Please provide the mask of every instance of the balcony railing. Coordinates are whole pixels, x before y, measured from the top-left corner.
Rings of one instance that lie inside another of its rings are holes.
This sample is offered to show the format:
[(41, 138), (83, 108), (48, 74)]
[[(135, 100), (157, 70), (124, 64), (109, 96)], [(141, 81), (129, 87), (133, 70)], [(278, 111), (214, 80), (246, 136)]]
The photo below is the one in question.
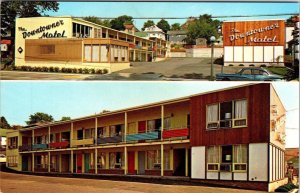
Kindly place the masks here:
[(164, 139), (179, 138), (188, 138), (189, 134), (189, 130), (186, 126), (186, 128), (181, 128), (175, 129), (177, 128), (171, 129), (163, 130), (162, 137)]
[(147, 140), (151, 140), (160, 139), (160, 133), (157, 131), (152, 132), (141, 133), (135, 134), (130, 134), (126, 136), (126, 141), (132, 141)]
[(89, 138), (85, 139), (77, 139), (72, 141), (72, 145), (74, 146), (87, 145), (93, 145), (94, 143), (94, 139), (92, 138)]
[(139, 45), (135, 45), (135, 48), (138, 49), (142, 49), (142, 46)]
[(112, 143), (119, 143), (123, 141), (123, 139), (122, 135), (117, 135), (115, 136), (107, 137), (109, 136), (104, 137), (101, 137), (97, 139), (97, 144), (101, 144)]
[(23, 144), (22, 146), (19, 146), (19, 150), (20, 152), (27, 151), (31, 151), (32, 149), (32, 145), (30, 144), (31, 145), (27, 144)]
[(69, 147), (69, 141), (64, 141), (62, 142), (55, 142), (49, 143), (49, 148), (65, 148)]
[(47, 149), (48, 148), (48, 144), (33, 144), (32, 146), (32, 150), (40, 150)]

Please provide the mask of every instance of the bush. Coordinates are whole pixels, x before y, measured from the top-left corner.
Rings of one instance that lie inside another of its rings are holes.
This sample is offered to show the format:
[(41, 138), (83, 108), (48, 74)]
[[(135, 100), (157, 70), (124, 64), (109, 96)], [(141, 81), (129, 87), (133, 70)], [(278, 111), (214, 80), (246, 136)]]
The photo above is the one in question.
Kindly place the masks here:
[(60, 72), (60, 71), (59, 67), (54, 67), (54, 72)]
[(84, 74), (89, 74), (89, 70), (90, 71), (88, 68), (84, 68), (83, 71)]
[(78, 72), (77, 68), (73, 68), (72, 71), (72, 73), (78, 73)]
[(239, 64), (239, 66), (244, 66), (244, 64)]
[(264, 64), (260, 65), (260, 67), (267, 67), (265, 66), (267, 65)]
[(255, 65), (254, 64), (250, 64), (249, 66), (254, 67)]
[(61, 72), (65, 73), (66, 72), (66, 68), (64, 66), (61, 70)]
[(82, 67), (81, 69), (80, 67), (78, 70), (78, 73), (82, 73), (83, 71)]
[(43, 72), (49, 72), (49, 71), (48, 67), (42, 67), (41, 70)]
[(107, 69), (103, 69), (103, 74), (107, 74), (108, 72), (108, 70)]
[(68, 73), (72, 73), (72, 68), (66, 68), (66, 72)]
[(235, 66), (233, 64), (229, 64), (229, 66)]
[(291, 183), (289, 183), (284, 185), (283, 185), (279, 187), (276, 189), (275, 188), (275, 192), (288, 192), (293, 189), (297, 188), (299, 187)]
[(49, 72), (54, 72), (54, 67), (49, 67)]
[(91, 69), (90, 72), (91, 74), (95, 74), (95, 69)]
[(96, 70), (97, 75), (98, 74), (102, 74), (103, 73), (101, 69), (97, 69), (99, 70)]

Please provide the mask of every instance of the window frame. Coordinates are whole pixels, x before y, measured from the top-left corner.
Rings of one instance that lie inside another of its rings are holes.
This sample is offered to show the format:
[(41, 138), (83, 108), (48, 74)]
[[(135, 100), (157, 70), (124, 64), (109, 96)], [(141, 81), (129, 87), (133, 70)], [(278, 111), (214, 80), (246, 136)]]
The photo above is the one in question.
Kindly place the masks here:
[[(243, 99), (238, 99), (226, 101), (218, 102), (214, 103), (206, 104), (206, 118), (205, 116), (206, 122), (206, 129), (207, 131), (214, 130), (223, 129), (240, 128), (247, 127), (248, 125), (248, 102), (247, 98), (241, 98)], [(226, 102), (232, 102), (232, 106), (231, 119), (231, 127), (222, 127), (220, 126), (221, 120), (221, 111), (220, 106), (221, 108), (221, 103), (225, 103)], [(246, 117), (244, 118), (236, 118), (235, 111), (235, 106), (237, 101), (246, 101)], [(208, 107), (213, 105), (218, 105), (218, 121), (216, 122), (208, 122)], [(238, 120), (245, 120), (245, 125), (242, 125), (236, 126), (234, 122)], [(210, 123), (217, 123), (218, 126), (213, 128), (209, 128), (208, 125)]]

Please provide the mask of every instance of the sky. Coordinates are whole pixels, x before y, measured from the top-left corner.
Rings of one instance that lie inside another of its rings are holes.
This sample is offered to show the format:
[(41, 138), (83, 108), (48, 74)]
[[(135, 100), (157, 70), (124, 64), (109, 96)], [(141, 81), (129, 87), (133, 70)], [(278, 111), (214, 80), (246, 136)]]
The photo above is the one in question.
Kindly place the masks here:
[[(250, 3), (224, 2), (59, 2), (59, 10), (56, 12), (47, 12), (45, 13), (51, 16), (67, 16), (65, 15), (82, 17), (86, 16), (109, 17), (117, 17), (123, 15), (128, 15), (134, 17), (188, 17), (193, 16), (197, 17), (202, 14), (209, 14), (215, 16), (251, 15), (266, 14), (299, 13), (299, 3), (260, 3), (254, 2)], [(278, 16), (276, 17), (263, 17), (241, 18), (226, 18), (226, 20), (234, 20), (273, 19), (286, 19), (290, 16)], [(169, 24), (172, 24), (176, 22), (183, 24), (187, 19), (168, 19)], [(135, 24), (137, 28), (141, 29), (145, 20), (136, 19)], [(224, 18), (219, 18), (219, 20), (224, 20)], [(157, 23), (159, 19), (153, 21)]]
[[(188, 81), (182, 82), (107, 82), (89, 82), (67, 81), (63, 82), (59, 81), (41, 81), (37, 82), (33, 81), (1, 81), (0, 88), (0, 114), (6, 118), (9, 124), (14, 125), (25, 125), (25, 121), (27, 121), (30, 115), (39, 112), (47, 113), (53, 116), (55, 120), (59, 120), (64, 116), (68, 116), (75, 118), (91, 115), (99, 113), (103, 110), (117, 110), (159, 101), (163, 100), (167, 100), (222, 88), (244, 84), (239, 82), (213, 82), (215, 83), (207, 82)], [(287, 111), (286, 134), (287, 132), (287, 147), (299, 147), (299, 83), (285, 83), (273, 83), (273, 84)]]

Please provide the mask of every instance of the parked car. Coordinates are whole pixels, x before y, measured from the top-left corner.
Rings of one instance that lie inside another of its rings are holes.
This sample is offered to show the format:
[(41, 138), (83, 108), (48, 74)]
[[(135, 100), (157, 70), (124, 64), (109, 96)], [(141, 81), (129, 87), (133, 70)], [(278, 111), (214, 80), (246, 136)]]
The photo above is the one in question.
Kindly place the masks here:
[(242, 68), (240, 71), (235, 74), (223, 74), (225, 73), (216, 74), (216, 80), (219, 81), (281, 81), (285, 79), (285, 78), (279, 75), (277, 75), (273, 74), (266, 69), (265, 68), (255, 67), (245, 67), (247, 68)]

